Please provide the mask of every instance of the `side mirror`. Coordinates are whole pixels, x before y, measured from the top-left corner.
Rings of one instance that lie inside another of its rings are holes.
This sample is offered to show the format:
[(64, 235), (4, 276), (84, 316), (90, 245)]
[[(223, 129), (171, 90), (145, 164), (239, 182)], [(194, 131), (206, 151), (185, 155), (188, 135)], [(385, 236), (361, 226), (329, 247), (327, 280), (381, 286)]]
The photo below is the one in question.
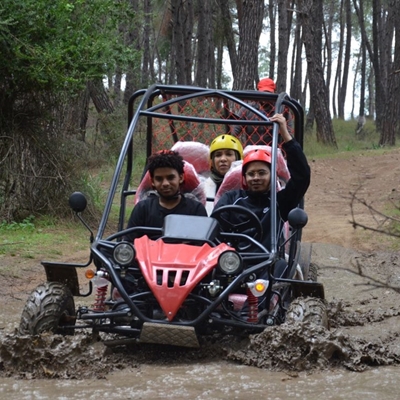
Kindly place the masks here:
[(73, 192), (69, 198), (69, 204), (71, 208), (74, 212), (79, 213), (83, 212), (86, 209), (87, 203), (86, 197), (80, 192)]
[(304, 227), (307, 224), (308, 220), (308, 216), (306, 212), (302, 209), (298, 207), (291, 210), (288, 215), (288, 221), (291, 227), (295, 229), (300, 229)]

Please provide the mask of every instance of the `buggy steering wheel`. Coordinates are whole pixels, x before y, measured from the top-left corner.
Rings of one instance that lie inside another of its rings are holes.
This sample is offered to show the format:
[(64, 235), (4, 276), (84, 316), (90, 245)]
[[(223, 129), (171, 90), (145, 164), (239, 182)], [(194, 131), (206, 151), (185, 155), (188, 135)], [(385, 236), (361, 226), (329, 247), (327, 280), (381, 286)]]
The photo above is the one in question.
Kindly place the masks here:
[[(223, 231), (231, 233), (242, 233), (251, 236), (254, 240), (260, 241), (263, 235), (263, 227), (257, 215), (252, 211), (240, 205), (226, 205), (214, 210), (210, 216), (211, 218), (215, 218), (219, 223)], [(238, 243), (244, 239), (239, 237), (235, 244), (239, 251), (244, 251), (251, 247), (251, 242), (247, 245), (241, 247)], [(236, 216), (242, 216), (237, 223), (231, 222), (228, 218), (235, 220)]]

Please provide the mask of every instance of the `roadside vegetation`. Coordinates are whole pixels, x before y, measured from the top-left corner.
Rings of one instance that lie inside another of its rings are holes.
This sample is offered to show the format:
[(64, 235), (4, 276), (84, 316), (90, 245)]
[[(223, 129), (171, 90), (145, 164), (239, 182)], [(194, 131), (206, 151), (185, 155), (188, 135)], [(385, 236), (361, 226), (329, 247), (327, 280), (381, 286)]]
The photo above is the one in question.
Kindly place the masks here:
[(359, 152), (367, 150), (384, 151), (391, 147), (383, 147), (379, 145), (379, 134), (376, 129), (374, 121), (370, 120), (367, 120), (361, 135), (356, 135), (356, 130), (357, 122), (354, 120), (333, 119), (333, 124), (337, 141), (337, 148), (329, 146), (317, 141), (316, 138), (315, 131), (309, 132), (305, 134), (305, 144), (304, 142), (305, 153), (310, 157), (321, 158), (329, 156), (330, 157), (347, 157), (349, 152)]
[[(2, 257), (15, 257), (17, 264), (22, 260), (58, 260), (70, 255), (72, 251), (76, 252), (88, 249), (89, 239), (88, 233), (85, 229), (78, 221), (73, 218), (54, 219), (45, 216), (36, 218), (32, 215), (20, 222), (16, 222), (8, 223), (4, 222), (0, 223), (0, 261)], [(3, 275), (8, 272), (3, 265), (1, 273)]]

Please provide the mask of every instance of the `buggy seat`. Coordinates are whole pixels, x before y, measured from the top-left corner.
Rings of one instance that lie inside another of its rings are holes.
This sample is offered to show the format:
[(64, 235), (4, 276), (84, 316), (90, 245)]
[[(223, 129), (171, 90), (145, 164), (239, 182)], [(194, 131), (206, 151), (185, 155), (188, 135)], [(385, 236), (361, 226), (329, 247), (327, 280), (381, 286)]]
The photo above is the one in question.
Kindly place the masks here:
[(210, 169), (210, 152), (209, 148), (206, 144), (198, 142), (190, 141), (178, 141), (172, 146), (171, 150), (178, 152), (182, 156), (184, 160), (193, 165), (194, 168), (197, 173), (203, 176), (208, 176)]

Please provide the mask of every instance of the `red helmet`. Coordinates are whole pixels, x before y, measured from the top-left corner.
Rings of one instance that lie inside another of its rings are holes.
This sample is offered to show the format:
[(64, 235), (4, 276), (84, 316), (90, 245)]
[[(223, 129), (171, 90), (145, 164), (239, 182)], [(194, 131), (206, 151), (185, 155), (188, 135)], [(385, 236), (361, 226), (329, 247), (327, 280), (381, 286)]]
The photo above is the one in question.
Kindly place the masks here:
[(264, 162), (270, 165), (271, 165), (271, 159), (272, 161), (271, 155), (267, 150), (261, 149), (256, 149), (251, 151), (244, 157), (242, 165), (242, 185), (244, 189), (247, 189), (247, 184), (245, 178), (244, 178), (247, 167), (248, 164), (252, 162), (257, 161)]
[(255, 161), (259, 161), (271, 164), (271, 159), (272, 161), (271, 155), (269, 152), (263, 149), (256, 149), (251, 151), (244, 157), (244, 158), (242, 166), (242, 174), (244, 175), (246, 169), (246, 165), (251, 162)]

